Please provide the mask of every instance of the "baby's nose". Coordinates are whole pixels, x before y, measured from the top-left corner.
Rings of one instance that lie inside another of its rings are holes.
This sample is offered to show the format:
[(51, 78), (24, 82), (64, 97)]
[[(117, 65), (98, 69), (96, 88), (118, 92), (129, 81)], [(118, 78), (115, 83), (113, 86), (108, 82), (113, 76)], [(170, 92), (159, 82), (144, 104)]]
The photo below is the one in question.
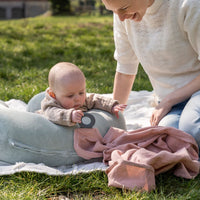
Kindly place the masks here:
[(79, 95), (75, 95), (74, 99), (75, 101), (79, 101), (80, 97), (79, 99)]

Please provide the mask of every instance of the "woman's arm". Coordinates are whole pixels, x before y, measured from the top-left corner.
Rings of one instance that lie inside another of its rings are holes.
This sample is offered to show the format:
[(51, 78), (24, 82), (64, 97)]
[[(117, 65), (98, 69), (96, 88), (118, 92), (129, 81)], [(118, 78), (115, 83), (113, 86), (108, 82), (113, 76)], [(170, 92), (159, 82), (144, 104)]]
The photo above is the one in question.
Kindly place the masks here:
[(133, 84), (135, 79), (135, 75), (121, 74), (123, 73), (116, 72), (115, 76), (113, 92), (113, 97), (114, 99), (119, 101), (120, 104), (126, 104)]
[[(191, 1), (186, 1), (186, 2), (181, 10), (179, 18), (180, 27), (182, 28), (184, 33), (186, 34), (189, 41), (194, 50), (197, 54), (198, 58), (199, 61), (200, 57), (200, 36), (199, 38), (200, 32), (200, 6), (199, 1), (193, 1), (193, 3), (189, 2)], [(181, 88), (178, 89), (166, 96), (156, 108), (151, 118), (151, 125), (158, 125), (158, 124), (163, 117), (171, 110), (172, 106), (185, 100), (191, 97), (192, 94), (199, 90), (200, 90), (200, 76), (199, 74), (196, 78)]]
[(171, 110), (172, 106), (185, 100), (191, 97), (193, 93), (198, 92), (196, 91), (200, 90), (200, 75), (197, 76), (197, 77), (190, 82), (184, 86), (176, 90), (165, 97), (158, 105), (155, 109), (150, 120), (151, 125), (156, 126), (154, 125), (158, 125), (161, 119)]

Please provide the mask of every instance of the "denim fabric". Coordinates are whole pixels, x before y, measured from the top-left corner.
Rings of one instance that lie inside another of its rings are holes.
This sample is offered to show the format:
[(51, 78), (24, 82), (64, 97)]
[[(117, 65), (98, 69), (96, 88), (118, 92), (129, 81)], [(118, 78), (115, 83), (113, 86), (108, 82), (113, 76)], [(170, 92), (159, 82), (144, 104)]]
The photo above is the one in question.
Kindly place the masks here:
[(199, 147), (200, 147), (200, 91), (198, 91), (191, 96), (191, 98), (172, 107), (171, 111), (160, 121), (159, 125), (162, 126), (167, 126), (174, 127), (192, 135), (195, 139)]

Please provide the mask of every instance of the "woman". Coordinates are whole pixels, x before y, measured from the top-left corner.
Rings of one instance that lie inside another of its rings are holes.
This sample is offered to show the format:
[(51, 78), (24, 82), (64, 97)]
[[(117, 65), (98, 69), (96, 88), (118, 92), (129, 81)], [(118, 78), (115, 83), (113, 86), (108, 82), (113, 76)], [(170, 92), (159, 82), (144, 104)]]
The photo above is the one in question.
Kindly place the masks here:
[(126, 103), (137, 73), (139, 61), (148, 75), (158, 100), (158, 104), (155, 109), (150, 120), (151, 125), (171, 126), (182, 130), (192, 135), (200, 146), (200, 5), (199, 0), (108, 0), (102, 0), (106, 7), (114, 12), (114, 30), (115, 52), (114, 56), (117, 61), (117, 67), (115, 77), (113, 93), (115, 99), (124, 104)]

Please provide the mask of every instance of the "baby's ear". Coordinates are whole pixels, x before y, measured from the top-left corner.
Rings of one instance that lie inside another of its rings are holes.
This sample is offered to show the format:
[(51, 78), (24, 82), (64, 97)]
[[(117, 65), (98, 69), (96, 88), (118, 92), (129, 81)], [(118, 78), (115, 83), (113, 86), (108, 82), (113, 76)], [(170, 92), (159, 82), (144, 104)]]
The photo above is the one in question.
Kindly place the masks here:
[(56, 98), (55, 94), (50, 87), (47, 91), (50, 96), (55, 99)]

